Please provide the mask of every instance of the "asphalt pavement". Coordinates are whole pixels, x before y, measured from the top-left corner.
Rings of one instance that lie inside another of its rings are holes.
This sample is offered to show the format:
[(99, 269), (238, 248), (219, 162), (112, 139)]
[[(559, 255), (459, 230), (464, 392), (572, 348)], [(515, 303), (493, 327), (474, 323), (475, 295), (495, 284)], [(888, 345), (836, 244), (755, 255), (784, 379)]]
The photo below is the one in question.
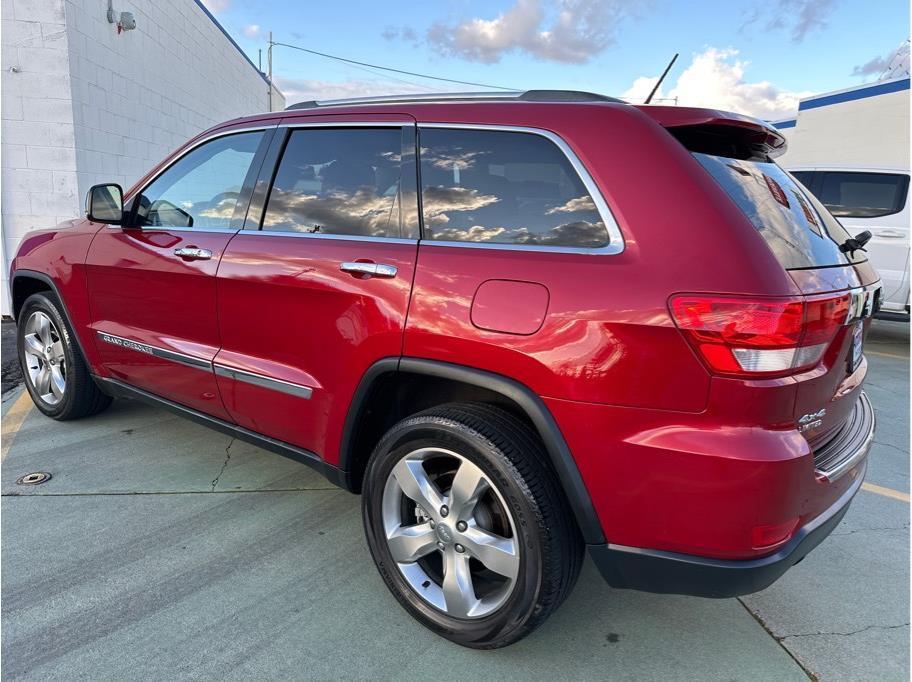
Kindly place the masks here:
[(0, 379), (2, 379), (2, 393), (5, 394), (22, 383), (22, 374), (16, 348), (16, 330), (15, 323), (11, 321), (3, 321), (0, 325), (0, 369)]
[[(6, 394), (3, 404), (2, 470), (2, 670), (4, 679), (380, 679), (452, 676), (515, 679), (803, 680), (909, 680), (909, 325), (877, 322), (866, 346), (870, 370), (866, 386), (877, 413), (878, 429), (865, 486), (832, 536), (768, 590), (742, 599), (714, 600), (648, 594), (608, 588), (588, 560), (573, 595), (541, 629), (515, 646), (482, 653), (455, 646), (423, 629), (400, 608), (375, 571), (363, 538), (358, 498), (333, 487), (305, 467), (159, 410), (129, 401), (117, 401), (108, 412), (79, 422), (57, 423), (38, 414), (20, 388)], [(19, 477), (39, 470), (52, 473), (52, 480), (37, 486), (16, 485)]]

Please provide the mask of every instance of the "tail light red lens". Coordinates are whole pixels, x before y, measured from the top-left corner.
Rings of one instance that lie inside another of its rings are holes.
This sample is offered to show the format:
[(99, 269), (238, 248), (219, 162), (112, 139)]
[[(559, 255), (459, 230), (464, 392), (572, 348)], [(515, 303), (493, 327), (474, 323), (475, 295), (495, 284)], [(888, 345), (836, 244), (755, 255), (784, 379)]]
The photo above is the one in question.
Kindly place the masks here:
[(674, 321), (710, 368), (717, 373), (740, 376), (773, 375), (786, 375), (817, 364), (839, 329), (846, 322), (850, 301), (849, 295), (784, 299), (754, 299), (684, 294), (672, 297), (670, 305)]

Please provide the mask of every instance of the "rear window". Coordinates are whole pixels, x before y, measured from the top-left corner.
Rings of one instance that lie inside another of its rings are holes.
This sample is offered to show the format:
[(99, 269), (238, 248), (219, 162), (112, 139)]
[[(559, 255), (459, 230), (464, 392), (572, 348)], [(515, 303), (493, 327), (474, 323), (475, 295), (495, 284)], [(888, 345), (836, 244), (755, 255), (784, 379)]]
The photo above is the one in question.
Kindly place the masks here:
[(751, 221), (783, 267), (793, 269), (833, 266), (865, 261), (864, 251), (857, 251), (851, 256), (840, 251), (838, 246), (851, 236), (814, 196), (782, 169), (773, 162), (751, 161), (695, 153), (694, 156), (722, 187)]
[(871, 218), (885, 216), (901, 212), (905, 205), (909, 181), (908, 175), (852, 172), (824, 172), (821, 185), (817, 196), (835, 217)]

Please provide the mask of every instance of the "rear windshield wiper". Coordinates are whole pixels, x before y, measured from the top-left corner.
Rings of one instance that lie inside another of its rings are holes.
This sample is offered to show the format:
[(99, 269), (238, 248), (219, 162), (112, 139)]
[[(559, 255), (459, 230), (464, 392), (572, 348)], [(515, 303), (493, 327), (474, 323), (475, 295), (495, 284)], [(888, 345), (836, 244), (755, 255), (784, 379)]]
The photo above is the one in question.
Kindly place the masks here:
[(848, 253), (850, 257), (853, 255), (856, 250), (867, 251), (864, 247), (867, 242), (871, 239), (872, 235), (870, 231), (865, 230), (852, 237), (849, 238), (839, 245), (840, 252)]

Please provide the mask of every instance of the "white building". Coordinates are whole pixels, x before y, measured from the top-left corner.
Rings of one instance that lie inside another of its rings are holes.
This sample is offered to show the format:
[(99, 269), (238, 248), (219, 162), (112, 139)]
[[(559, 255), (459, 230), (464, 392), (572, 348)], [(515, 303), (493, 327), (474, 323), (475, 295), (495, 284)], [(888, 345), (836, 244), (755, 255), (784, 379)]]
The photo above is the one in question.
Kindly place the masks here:
[(2, 167), (2, 314), (8, 314), (8, 266), (22, 236), (33, 228), (48, 227), (81, 214), (86, 191), (92, 184), (109, 181), (128, 187), (184, 141), (213, 124), (239, 116), (284, 108), (284, 99), (198, 0), (114, 0), (115, 22), (125, 10), (134, 14), (136, 29), (123, 31), (108, 21), (109, 0), (2, 0)]
[(776, 162), (788, 167), (826, 165), (910, 168), (910, 80), (907, 76), (813, 96), (800, 100), (796, 117), (773, 123), (788, 140), (788, 150)]

